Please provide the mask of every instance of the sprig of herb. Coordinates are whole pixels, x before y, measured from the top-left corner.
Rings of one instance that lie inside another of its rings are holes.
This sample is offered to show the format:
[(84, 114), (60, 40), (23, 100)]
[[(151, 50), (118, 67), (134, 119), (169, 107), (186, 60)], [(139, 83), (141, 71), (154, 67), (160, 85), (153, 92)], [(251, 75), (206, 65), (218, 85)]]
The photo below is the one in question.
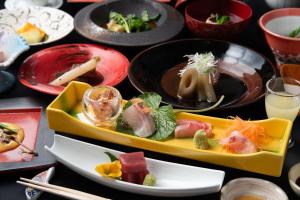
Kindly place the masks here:
[(160, 15), (160, 14), (155, 15), (151, 17), (149, 15), (147, 11), (148, 10), (143, 10), (141, 14), (141, 17), (138, 17), (134, 14), (130, 14), (126, 16), (125, 16), (120, 13), (112, 11), (109, 16), (110, 20), (114, 20), (117, 24), (123, 26), (123, 27), (127, 33), (135, 32), (139, 32), (149, 30), (151, 29), (151, 26), (148, 24), (159, 19)]
[(222, 15), (216, 14), (215, 19), (216, 17), (216, 23), (219, 25), (224, 24), (230, 21), (230, 16), (226, 15)]
[(299, 27), (295, 29), (288, 34), (289, 37), (293, 37), (294, 38), (298, 36), (299, 36), (300, 32), (300, 25)]

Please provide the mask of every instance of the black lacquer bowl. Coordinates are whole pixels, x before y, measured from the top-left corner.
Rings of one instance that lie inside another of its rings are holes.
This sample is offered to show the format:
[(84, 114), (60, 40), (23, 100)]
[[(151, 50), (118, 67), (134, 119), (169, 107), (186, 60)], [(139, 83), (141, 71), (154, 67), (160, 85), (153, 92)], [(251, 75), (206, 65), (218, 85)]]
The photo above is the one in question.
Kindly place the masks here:
[(162, 96), (163, 102), (171, 104), (177, 108), (192, 109), (202, 109), (210, 106), (214, 103), (203, 102), (199, 102), (194, 99), (179, 100), (176, 96), (180, 79), (178, 73), (180, 69), (185, 66), (187, 59), (184, 55), (212, 52), (215, 57), (218, 61), (217, 68), (219, 72), (219, 77), (217, 82), (214, 87), (218, 98), (224, 95), (225, 97), (223, 101), (216, 109), (240, 107), (255, 102), (264, 96), (266, 81), (275, 76), (276, 71), (273, 65), (265, 57), (250, 49), (240, 45), (224, 41), (193, 39), (184, 39), (180, 40), (172, 41), (157, 45), (147, 49), (136, 56), (130, 64), (128, 76), (133, 86), (141, 92), (157, 92)]
[[(132, 47), (139, 46), (146, 46), (155, 44), (169, 40), (179, 34), (184, 26), (184, 17), (176, 10), (168, 5), (151, 0), (110, 0), (100, 3), (94, 3), (80, 10), (75, 16), (74, 23), (76, 31), (83, 36), (94, 41), (111, 45), (122, 46), (128, 46)], [(156, 23), (157, 27), (147, 31), (132, 33), (120, 33), (107, 30), (105, 26), (109, 21), (109, 13), (112, 11), (118, 12), (126, 16), (128, 14), (133, 14), (140, 16), (143, 10), (147, 10), (150, 16), (160, 14), (160, 17)]]

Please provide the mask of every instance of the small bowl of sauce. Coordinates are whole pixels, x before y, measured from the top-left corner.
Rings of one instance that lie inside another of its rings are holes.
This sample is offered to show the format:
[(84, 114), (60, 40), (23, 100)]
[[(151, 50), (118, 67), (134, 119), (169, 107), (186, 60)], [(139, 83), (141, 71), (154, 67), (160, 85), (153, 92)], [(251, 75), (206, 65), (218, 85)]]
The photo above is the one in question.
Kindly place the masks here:
[(299, 196), (300, 196), (300, 163), (296, 163), (298, 164), (293, 165), (289, 171), (288, 175), (289, 179), (289, 182), (291, 187), (295, 193)]
[(261, 179), (255, 178), (238, 178), (228, 182), (221, 190), (221, 200), (288, 200), (288, 198), (284, 191), (279, 187), (273, 183), (272, 182)]

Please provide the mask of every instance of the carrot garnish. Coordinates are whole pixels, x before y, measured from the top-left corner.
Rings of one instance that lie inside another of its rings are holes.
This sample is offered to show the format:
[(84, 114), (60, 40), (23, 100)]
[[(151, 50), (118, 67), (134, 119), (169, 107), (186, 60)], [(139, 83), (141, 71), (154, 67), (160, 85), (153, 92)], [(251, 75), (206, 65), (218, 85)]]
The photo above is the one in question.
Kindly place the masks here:
[(250, 121), (242, 120), (241, 118), (237, 117), (236, 116), (233, 120), (233, 126), (228, 130), (227, 135), (230, 135), (232, 131), (238, 131), (243, 135), (249, 139), (250, 141), (254, 143), (257, 148), (261, 148), (268, 138), (268, 136), (266, 135), (264, 127), (263, 127), (260, 125)]

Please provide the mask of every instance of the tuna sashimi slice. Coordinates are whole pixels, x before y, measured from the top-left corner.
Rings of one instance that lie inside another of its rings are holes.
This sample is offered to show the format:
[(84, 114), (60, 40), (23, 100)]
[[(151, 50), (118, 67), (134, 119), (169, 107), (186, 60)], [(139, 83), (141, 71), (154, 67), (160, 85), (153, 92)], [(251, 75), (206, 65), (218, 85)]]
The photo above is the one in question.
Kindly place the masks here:
[(147, 170), (146, 161), (144, 157), (144, 153), (142, 152), (136, 152), (132, 153), (120, 154), (119, 159), (121, 163), (122, 168), (122, 172), (129, 173), (135, 173), (142, 172)]
[(177, 125), (175, 131), (175, 138), (181, 138), (190, 137), (194, 137), (195, 132), (201, 129), (205, 131), (207, 137), (211, 137), (213, 136), (212, 131), (212, 125), (209, 123), (199, 121), (195, 120), (190, 120), (180, 119), (182, 120), (177, 120), (176, 123)]

